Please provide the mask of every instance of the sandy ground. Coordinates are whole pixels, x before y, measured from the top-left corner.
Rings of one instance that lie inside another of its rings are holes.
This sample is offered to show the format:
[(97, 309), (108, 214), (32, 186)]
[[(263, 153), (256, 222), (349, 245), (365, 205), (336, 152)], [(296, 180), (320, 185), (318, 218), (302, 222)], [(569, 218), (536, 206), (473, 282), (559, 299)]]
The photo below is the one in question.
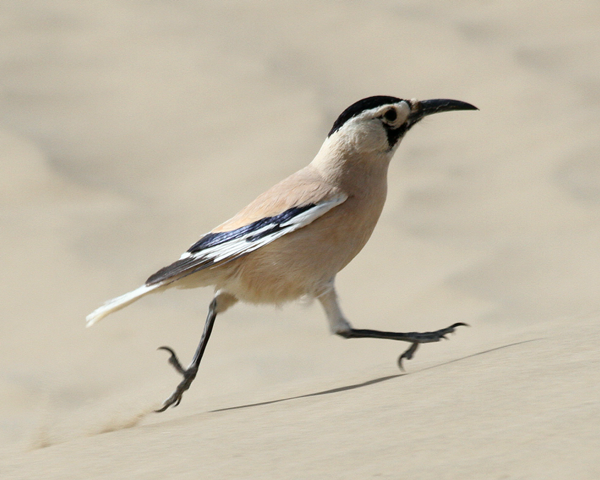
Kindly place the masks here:
[[(55, 1), (4, 0), (0, 5), (0, 249), (2, 273), (0, 336), (0, 479), (158, 478), (236, 478), (599, 479), (600, 473), (600, 5), (597, 1), (422, 2), (418, 1), (321, 2)], [(435, 115), (409, 133), (390, 168), (388, 203), (370, 244), (337, 279), (344, 310), (356, 327), (430, 331), (458, 321), (471, 323), (446, 342), (422, 347), (403, 375), (395, 364), (403, 346), (374, 340), (344, 341), (330, 335), (318, 305), (290, 305), (280, 309), (239, 305), (219, 318), (199, 376), (179, 407), (159, 415), (152, 413), (179, 380), (156, 347), (171, 344), (187, 361), (196, 347), (211, 291), (171, 292), (145, 299), (86, 331), (83, 317), (105, 300), (132, 289), (270, 185), (309, 162), (338, 114), (353, 101), (375, 94), (422, 98), (455, 98), (476, 104), (482, 111)]]

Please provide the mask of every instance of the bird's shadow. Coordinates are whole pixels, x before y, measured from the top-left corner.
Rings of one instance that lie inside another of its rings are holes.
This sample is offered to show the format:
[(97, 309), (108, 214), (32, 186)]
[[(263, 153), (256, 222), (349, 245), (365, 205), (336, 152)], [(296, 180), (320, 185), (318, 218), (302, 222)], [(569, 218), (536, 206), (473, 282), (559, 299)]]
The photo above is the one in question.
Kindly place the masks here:
[[(374, 379), (359, 383), (317, 392), (300, 395), (273, 400), (211, 410), (210, 413), (214, 413), (248, 408), (261, 406), (290, 401), (298, 399), (337, 393), (365, 387), (408, 375), (408, 373), (399, 373), (401, 374), (390, 375)], [(413, 375), (420, 372), (445, 366), (446, 365), (499, 350), (512, 347), (523, 344), (541, 340), (541, 338), (537, 338), (513, 343), (493, 348), (455, 359), (419, 370), (413, 373)]]

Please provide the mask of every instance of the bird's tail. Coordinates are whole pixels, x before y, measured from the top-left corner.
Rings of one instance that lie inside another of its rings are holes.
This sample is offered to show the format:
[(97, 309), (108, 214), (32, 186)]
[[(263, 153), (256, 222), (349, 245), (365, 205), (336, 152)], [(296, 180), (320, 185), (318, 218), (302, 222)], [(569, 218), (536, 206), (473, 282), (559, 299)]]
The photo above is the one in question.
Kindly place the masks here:
[(149, 293), (162, 286), (162, 283), (158, 283), (151, 285), (143, 285), (135, 290), (105, 302), (104, 305), (94, 311), (86, 317), (86, 328), (91, 326), (108, 315), (123, 308)]

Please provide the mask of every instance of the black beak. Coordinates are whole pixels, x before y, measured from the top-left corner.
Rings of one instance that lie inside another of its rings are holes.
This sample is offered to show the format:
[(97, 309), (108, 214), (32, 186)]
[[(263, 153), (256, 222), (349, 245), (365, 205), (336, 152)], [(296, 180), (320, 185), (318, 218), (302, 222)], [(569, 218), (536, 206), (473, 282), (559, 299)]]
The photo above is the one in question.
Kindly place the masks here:
[(433, 99), (431, 100), (418, 101), (413, 107), (413, 111), (410, 116), (413, 124), (417, 122), (426, 116), (438, 113), (457, 110), (478, 110), (478, 108), (468, 103), (462, 101), (447, 99)]

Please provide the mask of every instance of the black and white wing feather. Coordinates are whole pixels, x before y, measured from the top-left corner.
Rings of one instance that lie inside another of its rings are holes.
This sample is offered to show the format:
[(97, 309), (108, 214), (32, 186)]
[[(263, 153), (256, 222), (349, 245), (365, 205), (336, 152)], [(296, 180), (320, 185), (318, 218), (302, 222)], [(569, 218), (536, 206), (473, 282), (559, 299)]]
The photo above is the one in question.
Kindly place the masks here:
[(306, 226), (347, 199), (346, 195), (341, 194), (324, 201), (291, 208), (276, 216), (266, 217), (234, 230), (223, 232), (208, 233), (188, 249), (179, 260), (157, 272), (148, 278), (145, 285), (150, 286), (157, 284), (167, 284), (208, 267), (233, 260), (260, 248), (287, 234)]
[(188, 275), (209, 267), (233, 260), (260, 248), (270, 243), (284, 235), (304, 227), (347, 199), (347, 195), (341, 194), (320, 202), (293, 207), (277, 215), (263, 218), (236, 229), (224, 232), (212, 232), (205, 235), (187, 250), (179, 260), (157, 272), (148, 279), (144, 285), (135, 290), (110, 300), (86, 317), (88, 327), (94, 324), (109, 314), (121, 309), (142, 297)]

